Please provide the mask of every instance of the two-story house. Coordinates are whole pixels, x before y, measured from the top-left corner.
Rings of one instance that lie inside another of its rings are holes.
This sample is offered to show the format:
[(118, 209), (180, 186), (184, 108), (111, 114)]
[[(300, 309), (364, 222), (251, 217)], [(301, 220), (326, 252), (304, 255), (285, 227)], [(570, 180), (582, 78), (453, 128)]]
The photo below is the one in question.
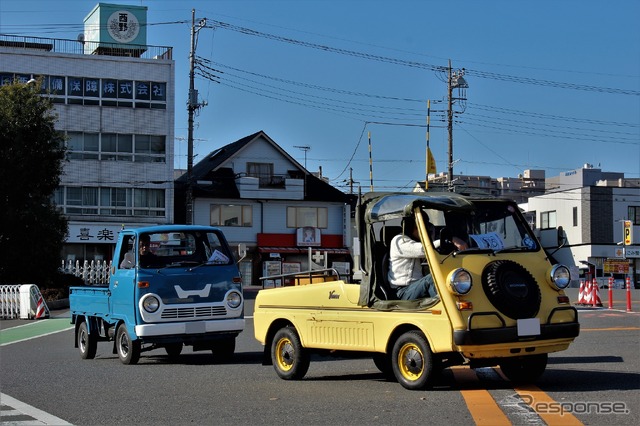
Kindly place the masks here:
[[(192, 223), (221, 227), (232, 245), (245, 244), (248, 250), (248, 261), (241, 262), (244, 284), (261, 285), (259, 277), (335, 266), (342, 274), (349, 275), (353, 267), (350, 254), (352, 198), (311, 173), (304, 168), (263, 131), (262, 130), (215, 150), (193, 166), (190, 183), (186, 172), (175, 181), (175, 217), (177, 223), (187, 223), (186, 194), (190, 184), (193, 195)], [(282, 281), (273, 281), (270, 285), (280, 285)]]

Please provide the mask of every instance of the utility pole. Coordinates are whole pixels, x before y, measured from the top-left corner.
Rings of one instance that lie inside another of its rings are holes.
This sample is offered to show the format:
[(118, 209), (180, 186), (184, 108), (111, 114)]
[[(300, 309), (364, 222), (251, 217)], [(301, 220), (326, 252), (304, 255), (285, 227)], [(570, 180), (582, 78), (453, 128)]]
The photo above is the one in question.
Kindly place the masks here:
[[(448, 75), (447, 79), (448, 87), (448, 141), (448, 189), (450, 192), (454, 192), (453, 177), (453, 166), (454, 162), (453, 157), (453, 115), (454, 117), (453, 104), (457, 101), (466, 101), (466, 90), (469, 86), (464, 78), (465, 69), (452, 71), (451, 60), (448, 60)], [(458, 88), (458, 97), (453, 98), (453, 88)]]
[(195, 23), (195, 9), (192, 9), (192, 21), (191, 32), (190, 55), (189, 90), (187, 103), (188, 115), (188, 148), (187, 171), (186, 215), (186, 224), (193, 224), (193, 183), (192, 168), (193, 168), (194, 116), (194, 112), (206, 104), (204, 103), (198, 103), (198, 93), (195, 89), (194, 79), (195, 77), (195, 49), (197, 32), (206, 25), (206, 18), (200, 19), (197, 29)]

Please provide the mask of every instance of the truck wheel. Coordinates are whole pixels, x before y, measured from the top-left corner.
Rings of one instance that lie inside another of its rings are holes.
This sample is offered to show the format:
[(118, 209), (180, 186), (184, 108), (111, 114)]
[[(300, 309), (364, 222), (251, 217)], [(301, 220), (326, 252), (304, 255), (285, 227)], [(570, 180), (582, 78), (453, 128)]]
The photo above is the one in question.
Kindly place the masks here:
[(77, 342), (80, 353), (82, 359), (94, 359), (97, 351), (97, 337), (93, 334), (89, 333), (88, 328), (86, 322), (83, 321), (80, 325), (77, 332)]
[(371, 356), (375, 365), (384, 376), (387, 381), (395, 380), (395, 378), (391, 364), (391, 358), (387, 354), (383, 353), (375, 353)]
[(230, 362), (233, 358), (235, 350), (235, 338), (228, 338), (216, 342), (214, 349), (212, 349), (212, 353), (214, 358), (214, 362), (221, 363)]
[(141, 349), (140, 340), (132, 340), (124, 324), (118, 327), (116, 338), (116, 343), (118, 355), (122, 364), (136, 364), (140, 357)]
[(277, 331), (274, 337), (271, 347), (271, 355), (275, 370), (279, 377), (286, 380), (295, 380), (303, 378), (307, 372), (310, 365), (310, 357), (308, 351), (302, 347), (299, 337), (294, 328), (290, 327), (284, 327)]
[(168, 356), (171, 360), (176, 360), (180, 355), (183, 349), (183, 344), (181, 343), (172, 343), (165, 346), (165, 350)]
[(548, 359), (548, 354), (540, 354), (514, 358), (508, 358), (501, 361), (500, 366), (501, 370), (510, 381), (521, 384), (533, 384), (543, 373), (545, 371)]
[(400, 384), (405, 388), (411, 390), (420, 390), (426, 388), (432, 373), (433, 365), (433, 356), (425, 337), (421, 332), (413, 330), (405, 333), (395, 342), (392, 353), (392, 366), (394, 375)]

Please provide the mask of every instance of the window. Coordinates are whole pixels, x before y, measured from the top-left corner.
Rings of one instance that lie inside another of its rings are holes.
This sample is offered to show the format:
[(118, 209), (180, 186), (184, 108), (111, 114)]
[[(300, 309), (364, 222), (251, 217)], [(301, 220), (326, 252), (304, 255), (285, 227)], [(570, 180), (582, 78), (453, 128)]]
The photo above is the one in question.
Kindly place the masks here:
[(549, 229), (556, 228), (557, 225), (556, 220), (556, 211), (549, 211), (547, 212), (542, 212), (541, 215), (541, 229)]
[(628, 218), (631, 222), (632, 220), (633, 225), (640, 225), (640, 206), (628, 206)]
[(165, 217), (166, 213), (165, 202), (165, 189), (130, 188), (90, 187), (60, 187), (54, 194), (54, 200), (57, 206), (63, 213), (70, 214), (125, 216)]
[(578, 226), (578, 209), (577, 207), (573, 207), (572, 213), (573, 217), (573, 226), (576, 227)]
[(102, 154), (100, 159), (105, 160), (132, 161), (132, 155), (133, 135), (121, 134), (112, 134), (104, 133), (100, 136), (102, 140), (101, 149)]
[(68, 147), (69, 151), (68, 158), (72, 160), (93, 160), (122, 161), (133, 161), (134, 145), (135, 138), (135, 162), (166, 162), (166, 137), (162, 135), (135, 135), (129, 134), (68, 132)]
[(165, 199), (164, 194), (164, 190), (160, 189), (135, 189), (134, 196), (134, 216), (164, 216)]
[(249, 162), (247, 165), (247, 176), (259, 178), (259, 186), (262, 187), (270, 185), (273, 174), (273, 164), (269, 163), (262, 163)]
[(211, 226), (239, 226), (248, 227), (252, 226), (252, 207), (248, 205), (211, 205), (210, 214), (210, 222)]
[(93, 160), (99, 160), (99, 134), (76, 132), (68, 132), (68, 148), (69, 152), (68, 157), (70, 159)]
[(136, 152), (135, 161), (138, 162), (165, 162), (165, 136), (149, 135), (135, 135), (135, 154)]
[(327, 208), (319, 207), (287, 207), (287, 227), (292, 228), (310, 227), (319, 228), (327, 228), (328, 224), (328, 212)]

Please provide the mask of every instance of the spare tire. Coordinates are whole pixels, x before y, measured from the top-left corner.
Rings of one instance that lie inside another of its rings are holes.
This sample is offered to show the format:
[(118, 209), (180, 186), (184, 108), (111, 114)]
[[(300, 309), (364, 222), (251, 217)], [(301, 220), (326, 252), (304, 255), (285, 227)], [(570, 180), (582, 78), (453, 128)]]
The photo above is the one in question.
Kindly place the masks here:
[(482, 284), (486, 295), (495, 308), (505, 315), (513, 319), (522, 319), (534, 317), (538, 313), (541, 302), (541, 295), (540, 290), (533, 276), (520, 264), (507, 260), (493, 261), (484, 268), (482, 275)]

